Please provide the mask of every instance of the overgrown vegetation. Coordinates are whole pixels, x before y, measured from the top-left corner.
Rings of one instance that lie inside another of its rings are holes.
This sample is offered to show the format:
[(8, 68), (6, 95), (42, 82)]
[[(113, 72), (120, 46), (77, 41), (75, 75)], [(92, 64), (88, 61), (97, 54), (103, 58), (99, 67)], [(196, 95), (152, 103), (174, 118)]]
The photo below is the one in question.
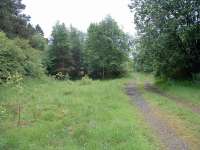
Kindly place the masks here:
[(29, 45), (27, 40), (20, 39), (18, 38), (11, 40), (6, 37), (4, 33), (0, 32), (0, 76), (1, 82), (5, 82), (11, 74), (12, 75), (18, 73), (25, 76), (36, 77), (41, 77), (44, 71), (44, 70), (41, 64), (41, 59), (40, 55), (42, 54), (37, 50), (30, 47), (32, 46)]
[(167, 0), (163, 1), (151, 0), (131, 0), (130, 8), (135, 12), (135, 23), (137, 27), (138, 35), (136, 50), (135, 55), (135, 63), (137, 70), (150, 72), (154, 72), (156, 76), (167, 78), (174, 78), (178, 79), (187, 78), (191, 78), (193, 74), (196, 74), (200, 72), (200, 30), (200, 0)]
[(47, 41), (44, 37), (44, 33), (39, 25), (34, 26), (30, 24), (30, 17), (22, 13), (25, 8), (25, 4), (22, 4), (21, 0), (1, 0), (0, 5), (0, 63), (0, 83), (6, 82), (9, 76), (13, 76), (16, 74), (20, 74), (20, 75), (34, 78), (38, 78), (44, 75), (45, 68), (42, 64), (42, 60), (43, 52), (47, 47)]
[[(154, 112), (174, 129), (176, 134), (188, 142), (192, 149), (199, 149), (200, 129), (200, 96), (199, 92), (200, 72), (200, 0), (166, 0), (162, 1), (152, 0), (131, 0), (130, 8), (135, 14), (135, 22), (139, 33), (133, 44), (132, 38), (122, 31), (115, 20), (109, 15), (98, 23), (91, 23), (86, 34), (72, 26), (66, 27), (64, 23), (57, 22), (53, 28), (50, 40), (44, 39), (44, 33), (40, 25), (33, 26), (30, 22), (30, 16), (22, 13), (25, 7), (20, 0), (0, 0), (0, 150), (38, 150), (83, 149), (100, 150), (104, 149), (115, 150), (120, 149), (133, 150), (151, 150), (162, 149), (160, 141), (146, 124), (144, 117), (138, 110), (135, 105), (130, 105), (130, 101), (123, 91), (125, 83), (130, 83), (134, 79), (135, 86), (139, 86), (138, 93), (131, 93), (137, 96), (140, 92), (151, 108), (155, 108)], [(133, 66), (136, 71), (150, 72), (162, 79), (168, 79), (154, 85), (155, 81), (151, 75), (137, 73), (125, 78), (128, 72), (132, 72)], [(162, 92), (149, 91), (144, 87), (149, 83), (158, 88)], [(133, 47), (136, 49), (133, 53), (134, 62), (129, 58)], [(172, 79), (192, 79), (194, 81), (177, 81)], [(109, 78), (111, 80), (97, 80)], [(120, 79), (111, 79), (124, 76)]]

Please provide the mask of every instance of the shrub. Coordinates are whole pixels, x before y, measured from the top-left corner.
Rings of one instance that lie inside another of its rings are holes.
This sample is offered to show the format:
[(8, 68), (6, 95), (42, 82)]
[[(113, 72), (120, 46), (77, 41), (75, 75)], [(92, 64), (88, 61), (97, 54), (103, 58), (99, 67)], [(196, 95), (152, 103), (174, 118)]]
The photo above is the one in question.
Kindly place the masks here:
[(83, 77), (82, 78), (80, 82), (81, 85), (86, 85), (91, 84), (93, 80), (91, 78), (90, 79), (88, 75), (86, 75)]
[(44, 70), (42, 67), (41, 62), (41, 53), (37, 50), (34, 49), (29, 45), (27, 40), (23, 40), (18, 38), (14, 39), (15, 40), (8, 39), (4, 33), (0, 32), (0, 82), (2, 83), (6, 81), (9, 76), (12, 76), (16, 74), (16, 72), (24, 76), (39, 77), (43, 74)]
[(12, 75), (10, 73), (6, 80), (6, 83), (9, 84), (14, 84), (19, 85), (23, 79), (22, 75), (17, 72), (16, 73)]
[(25, 58), (25, 56), (22, 50), (23, 49), (21, 49), (15, 45), (13, 41), (8, 39), (5, 35), (5, 34), (0, 32), (0, 67), (0, 77), (2, 82), (6, 81), (6, 80), (11, 73), (11, 75), (17, 72), (24, 74), (24, 70), (23, 65)]
[(36, 78), (40, 78), (44, 73), (44, 69), (42, 63), (42, 56), (41, 58), (42, 53), (41, 51), (34, 49), (29, 45), (29, 41), (17, 38), (15, 40), (15, 44), (22, 49), (23, 52), (26, 58), (24, 61), (23, 65), (24, 71), (24, 75)]
[(64, 80), (65, 75), (62, 74), (62, 72), (58, 72), (54, 77), (55, 79), (60, 80)]

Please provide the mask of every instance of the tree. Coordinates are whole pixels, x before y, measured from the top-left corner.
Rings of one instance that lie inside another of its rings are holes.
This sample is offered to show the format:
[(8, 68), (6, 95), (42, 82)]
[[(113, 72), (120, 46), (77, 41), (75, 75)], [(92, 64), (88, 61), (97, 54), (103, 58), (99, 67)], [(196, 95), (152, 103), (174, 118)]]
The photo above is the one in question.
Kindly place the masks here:
[(36, 32), (42, 36), (44, 36), (44, 33), (42, 29), (38, 23), (35, 28)]
[(23, 0), (1, 0), (0, 3), (0, 30), (6, 33), (8, 37), (15, 38), (13, 37), (19, 36), (24, 38), (28, 38), (31, 36), (33, 29), (32, 25), (28, 23), (30, 19), (30, 15), (29, 17), (21, 12), (25, 9), (25, 5), (20, 2)]
[(52, 38), (50, 42), (50, 48), (48, 54), (48, 60), (49, 58), (48, 66), (47, 68), (50, 74), (55, 74), (60, 72), (64, 74), (71, 74), (71, 73), (74, 69), (72, 63), (73, 65), (73, 60), (71, 51), (70, 51), (69, 32), (66, 27), (64, 23), (60, 24), (59, 21), (53, 28), (52, 34)]
[(46, 39), (41, 35), (37, 33), (38, 34), (32, 34), (34, 35), (30, 38), (29, 43), (33, 48), (43, 51), (46, 50), (48, 42), (48, 40)]
[(123, 64), (127, 61), (128, 57), (129, 49), (129, 45), (128, 36), (120, 29), (115, 21), (109, 16), (108, 15), (105, 19), (98, 24), (91, 24), (88, 30), (88, 33), (86, 43), (85, 57), (85, 61), (87, 68), (88, 73), (93, 77), (95, 78), (99, 78), (118, 76), (122, 74), (125, 70)]
[(152, 70), (156, 76), (162, 77), (177, 78), (187, 78), (192, 76), (192, 74), (200, 72), (200, 68), (198, 67), (200, 64), (200, 23), (200, 0), (167, 0), (163, 1), (151, 0), (131, 0), (130, 8), (135, 12), (135, 22), (137, 27), (139, 39), (138, 44), (137, 56), (135, 58), (136, 64), (140, 64), (142, 71), (142, 67), (147, 66), (149, 70)]
[(70, 26), (70, 35), (69, 33), (70, 48), (71, 54), (72, 52), (73, 63), (72, 65), (74, 69), (71, 75), (74, 78), (80, 78), (82, 76), (81, 71), (83, 71), (83, 50), (84, 40), (83, 33), (82, 33), (75, 28), (76, 27)]

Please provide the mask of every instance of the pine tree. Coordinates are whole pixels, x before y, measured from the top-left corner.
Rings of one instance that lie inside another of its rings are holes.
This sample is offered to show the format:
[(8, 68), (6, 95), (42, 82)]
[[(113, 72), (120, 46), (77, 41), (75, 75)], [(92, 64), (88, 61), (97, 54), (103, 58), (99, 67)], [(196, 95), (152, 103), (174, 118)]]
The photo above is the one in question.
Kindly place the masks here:
[(51, 43), (50, 45), (49, 54), (48, 52), (49, 57), (48, 70), (50, 74), (55, 74), (60, 72), (63, 74), (71, 74), (71, 73), (74, 69), (72, 63), (73, 65), (73, 60), (71, 51), (70, 51), (69, 32), (66, 27), (64, 23), (60, 24), (59, 21), (53, 28), (52, 34), (52, 38), (50, 42)]
[(42, 29), (38, 23), (35, 28), (36, 32), (42, 36), (44, 36), (44, 33)]
[(25, 6), (21, 1), (23, 0), (1, 0), (0, 3), (0, 30), (6, 33), (7, 35), (8, 36), (12, 38), (18, 36), (25, 38), (29, 38), (31, 36), (30, 29), (30, 24), (28, 24), (29, 20), (30, 20), (30, 16), (28, 16), (22, 13), (22, 12), (25, 8)]

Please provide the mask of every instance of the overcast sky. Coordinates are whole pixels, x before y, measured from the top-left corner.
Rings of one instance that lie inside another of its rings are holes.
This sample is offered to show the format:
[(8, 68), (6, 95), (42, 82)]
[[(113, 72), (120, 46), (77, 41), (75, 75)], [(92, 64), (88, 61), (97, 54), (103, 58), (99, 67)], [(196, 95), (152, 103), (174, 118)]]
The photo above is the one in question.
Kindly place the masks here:
[(68, 26), (71, 24), (76, 27), (80, 30), (86, 32), (88, 27), (91, 22), (98, 22), (102, 20), (106, 15), (110, 14), (118, 23), (121, 28), (126, 32), (133, 34), (135, 33), (133, 19), (133, 15), (130, 11), (128, 7), (129, 0), (22, 0), (26, 7), (25, 13), (31, 16), (31, 22), (33, 25), (40, 24), (45, 33), (45, 37), (49, 37), (51, 33), (52, 27), (57, 21), (64, 22)]

